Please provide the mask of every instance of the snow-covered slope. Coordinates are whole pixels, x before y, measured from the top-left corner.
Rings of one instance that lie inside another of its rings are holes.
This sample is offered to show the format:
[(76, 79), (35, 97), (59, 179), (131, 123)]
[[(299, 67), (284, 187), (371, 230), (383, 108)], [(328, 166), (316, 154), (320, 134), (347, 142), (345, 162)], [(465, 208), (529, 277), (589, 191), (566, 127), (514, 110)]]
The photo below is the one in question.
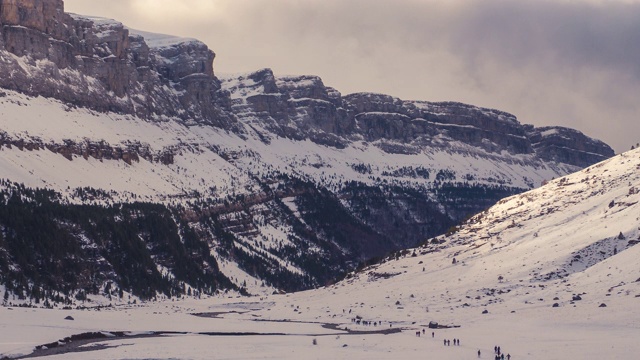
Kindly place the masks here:
[[(640, 150), (632, 150), (576, 173), (552, 181), (540, 188), (502, 200), (496, 205), (470, 219), (453, 233), (433, 238), (421, 247), (404, 251), (358, 273), (326, 290), (324, 296), (347, 299), (351, 302), (382, 302), (387, 309), (400, 308), (393, 303), (398, 300), (406, 313), (421, 313), (428, 305), (431, 319), (445, 323), (456, 323), (460, 311), (479, 313), (484, 309), (494, 314), (548, 307), (551, 312), (554, 304), (562, 308), (582, 307), (597, 308), (603, 303), (617, 311), (629, 308), (640, 296), (640, 271), (637, 266), (640, 247), (635, 246), (640, 240)], [(382, 309), (364, 310), (371, 317)], [(322, 290), (312, 295), (321, 299)], [(637, 324), (638, 318), (629, 318), (630, 322)], [(573, 299), (579, 295), (581, 300)]]
[[(95, 112), (85, 109), (73, 109), (61, 102), (40, 97), (35, 98), (6, 90), (0, 101), (0, 128), (2, 132), (4, 173), (7, 178), (32, 187), (44, 186), (64, 193), (67, 188), (91, 186), (115, 193), (116, 199), (122, 200), (121, 195), (129, 191), (152, 201), (163, 201), (169, 198), (183, 196), (195, 190), (213, 197), (223, 197), (231, 193), (253, 193), (247, 173), (266, 178), (273, 171), (286, 173), (318, 183), (338, 191), (350, 180), (372, 185), (384, 182), (402, 184), (415, 188), (436, 186), (445, 180), (452, 183), (467, 181), (481, 185), (501, 184), (510, 187), (525, 189), (578, 168), (567, 164), (545, 163), (530, 155), (513, 156), (484, 153), (482, 157), (433, 149), (416, 154), (390, 154), (361, 141), (342, 150), (304, 141), (276, 137), (268, 144), (261, 142), (255, 132), (244, 138), (217, 128), (182, 125), (175, 121), (149, 122), (132, 116)], [(125, 163), (122, 158), (99, 158), (101, 154), (90, 154), (91, 144), (98, 144), (138, 156), (137, 161)], [(157, 160), (165, 153), (171, 153), (174, 162), (166, 165)], [(213, 187), (220, 189), (219, 194), (207, 192)], [(424, 169), (424, 174), (416, 173), (419, 168)], [(104, 169), (97, 173), (96, 166)], [(438, 173), (447, 173), (438, 178)]]
[[(205, 359), (211, 356), (211, 344), (216, 344), (216, 356), (227, 358), (345, 358), (364, 359), (398, 357), (413, 359), (424, 358), (426, 354), (441, 359), (475, 359), (480, 349), (482, 359), (493, 358), (493, 346), (499, 346), (514, 359), (626, 359), (640, 351), (637, 338), (640, 333), (640, 273), (637, 264), (640, 248), (636, 244), (640, 239), (640, 148), (620, 155), (579, 172), (550, 182), (541, 188), (508, 198), (471, 219), (452, 234), (431, 239), (427, 245), (399, 253), (349, 276), (344, 281), (319, 289), (284, 295), (272, 295), (249, 298), (214, 298), (153, 303), (137, 307), (68, 312), (13, 309), (1, 309), (0, 325), (15, 327), (18, 331), (0, 342), (0, 354), (30, 353), (31, 347), (87, 331), (130, 330), (124, 337), (102, 340), (99, 346), (84, 346), (85, 353), (64, 353), (71, 345), (63, 347), (61, 357), (106, 359), (116, 357), (139, 358), (169, 356)], [(461, 346), (443, 346), (444, 339), (461, 339)], [(73, 326), (62, 318), (70, 313), (77, 319)], [(154, 335), (153, 331), (177, 331), (181, 334)], [(28, 332), (32, 334), (22, 344), (16, 341)], [(379, 331), (395, 329), (401, 332), (382, 335)], [(437, 330), (428, 328), (430, 321), (439, 323)], [(145, 338), (132, 337), (140, 332), (147, 334)]]

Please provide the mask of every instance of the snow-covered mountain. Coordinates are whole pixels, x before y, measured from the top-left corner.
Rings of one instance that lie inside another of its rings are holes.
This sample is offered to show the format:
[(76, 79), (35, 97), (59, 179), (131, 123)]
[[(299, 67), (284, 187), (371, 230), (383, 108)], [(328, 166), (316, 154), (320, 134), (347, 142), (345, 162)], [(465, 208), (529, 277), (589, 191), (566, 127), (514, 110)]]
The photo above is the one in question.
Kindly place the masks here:
[[(635, 149), (571, 175), (554, 180), (537, 189), (507, 198), (470, 219), (448, 235), (435, 237), (420, 247), (399, 252), (348, 276), (336, 284), (302, 292), (238, 298), (234, 296), (145, 303), (141, 306), (119, 306), (84, 310), (0, 309), (0, 325), (12, 330), (0, 344), (0, 355), (29, 354), (39, 344), (36, 356), (57, 355), (66, 358), (91, 359), (168, 357), (211, 358), (213, 346), (216, 356), (234, 359), (251, 357), (275, 359), (288, 358), (346, 358), (363, 359), (397, 357), (412, 359), (424, 358), (426, 354), (441, 359), (493, 358), (495, 345), (515, 359), (625, 359), (640, 351), (637, 336), (640, 330), (640, 271), (637, 266), (640, 236), (640, 149)], [(442, 345), (446, 339), (459, 339), (462, 345)], [(82, 346), (81, 338), (100, 343)], [(70, 314), (76, 319), (72, 322), (63, 319)]]
[(270, 69), (233, 76), (214, 76), (212, 51), (199, 41), (129, 29), (117, 21), (64, 13), (62, 0), (0, 0), (0, 176), (2, 180), (0, 231), (0, 282), (18, 293), (32, 298), (127, 292), (146, 298), (160, 292), (170, 295), (207, 292), (228, 288), (243, 288), (252, 293), (302, 289), (330, 283), (366, 259), (411, 246), (439, 234), (504, 197), (519, 193), (614, 155), (606, 144), (570, 129), (522, 126), (512, 114), (465, 104), (406, 101), (386, 95), (362, 93), (343, 96), (314, 76), (275, 76)]

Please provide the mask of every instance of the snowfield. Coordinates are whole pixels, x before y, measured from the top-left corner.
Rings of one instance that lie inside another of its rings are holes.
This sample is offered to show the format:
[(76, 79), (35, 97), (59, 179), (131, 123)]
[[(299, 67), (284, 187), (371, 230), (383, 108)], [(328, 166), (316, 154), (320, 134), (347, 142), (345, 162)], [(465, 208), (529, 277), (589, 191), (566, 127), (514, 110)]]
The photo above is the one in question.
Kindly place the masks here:
[[(344, 149), (323, 146), (308, 140), (299, 141), (275, 136), (268, 145), (260, 139), (260, 133), (269, 133), (256, 124), (246, 127), (247, 134), (243, 137), (212, 126), (185, 126), (175, 119), (148, 121), (129, 115), (96, 112), (82, 108), (72, 108), (58, 101), (41, 97), (33, 97), (6, 90), (0, 100), (0, 139), (41, 144), (40, 149), (30, 150), (0, 145), (0, 177), (32, 187), (45, 187), (66, 194), (79, 187), (91, 186), (112, 193), (114, 201), (130, 202), (133, 193), (140, 200), (168, 203), (183, 198), (189, 199), (194, 191), (213, 198), (223, 198), (230, 194), (250, 194), (258, 191), (260, 186), (250, 178), (263, 176), (277, 171), (311, 181), (337, 192), (347, 181), (357, 181), (371, 185), (387, 181), (415, 188), (434, 186), (437, 173), (442, 170), (453, 174), (452, 182), (466, 182), (468, 174), (474, 174), (473, 184), (502, 185), (525, 189), (540, 185), (543, 181), (578, 170), (575, 166), (559, 163), (544, 163), (531, 154), (495, 154), (461, 143), (450, 144), (466, 151), (451, 152), (434, 148), (417, 154), (390, 154), (367, 142), (355, 142)], [(138, 144), (154, 155), (169, 152), (174, 153), (174, 163), (169, 165), (141, 158), (128, 164), (122, 161), (72, 155), (71, 160), (48, 150), (45, 146), (67, 142), (85, 146), (90, 143), (103, 143), (114, 148), (125, 149), (132, 144)], [(406, 167), (420, 167), (430, 170), (431, 179), (384, 175)], [(360, 173), (353, 168), (359, 165), (371, 165), (368, 173)]]
[[(640, 271), (638, 267), (640, 231), (640, 148), (563, 178), (557, 179), (538, 189), (509, 198), (471, 219), (454, 233), (432, 239), (423, 246), (390, 256), (383, 263), (366, 268), (331, 286), (293, 294), (240, 297), (230, 294), (204, 299), (185, 299), (79, 310), (52, 310), (12, 307), (0, 308), (0, 357), (33, 353), (34, 347), (86, 332), (107, 332), (108, 338), (58, 348), (62, 353), (45, 357), (52, 359), (324, 359), (331, 358), (342, 359), (475, 359), (480, 349), (482, 359), (493, 359), (493, 346), (499, 346), (514, 359), (633, 359), (640, 353)], [(460, 346), (443, 346), (444, 339), (460, 339)], [(428, 329), (432, 320), (445, 328)], [(95, 299), (92, 304), (107, 304), (107, 299)], [(39, 350), (34, 355), (44, 357), (48, 352)]]

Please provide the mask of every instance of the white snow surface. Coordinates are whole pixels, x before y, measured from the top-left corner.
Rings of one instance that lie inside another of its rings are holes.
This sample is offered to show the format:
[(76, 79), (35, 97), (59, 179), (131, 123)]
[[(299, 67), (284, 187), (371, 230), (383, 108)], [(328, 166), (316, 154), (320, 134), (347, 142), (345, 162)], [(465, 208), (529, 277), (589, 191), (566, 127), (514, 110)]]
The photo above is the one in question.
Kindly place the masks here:
[[(87, 331), (130, 331), (132, 335), (154, 331), (175, 331), (184, 333), (149, 337), (124, 337), (82, 346), (87, 352), (71, 352), (46, 358), (53, 359), (146, 359), (151, 358), (211, 359), (390, 359), (475, 359), (479, 349), (483, 359), (491, 359), (496, 345), (516, 359), (632, 359), (640, 352), (640, 271), (637, 265), (640, 247), (633, 244), (640, 239), (640, 148), (620, 155), (577, 173), (550, 182), (541, 188), (509, 198), (473, 218), (453, 234), (432, 239), (429, 244), (389, 258), (384, 262), (367, 268), (334, 285), (299, 293), (246, 298), (226, 297), (176, 300), (89, 310), (59, 310), (0, 308), (0, 356), (30, 353), (35, 346)], [(431, 320), (447, 326), (460, 326), (431, 330), (426, 327)], [(443, 339), (461, 340), (461, 346), (443, 346)], [(375, 330), (401, 328), (399, 333), (380, 335)], [(357, 316), (378, 326), (353, 323)], [(215, 313), (215, 317), (196, 317), (192, 313)], [(204, 335), (205, 332), (228, 333), (224, 336)], [(249, 332), (255, 335), (237, 336), (231, 332)], [(334, 324), (335, 328), (322, 328), (322, 323)], [(364, 332), (347, 334), (345, 328)], [(69, 314), (76, 320), (63, 320)]]
[(90, 21), (94, 23), (95, 25), (104, 26), (112, 26), (110, 25), (122, 26), (122, 23), (116, 20), (102, 17), (94, 16), (83, 15), (72, 13), (66, 13), (69, 15), (75, 20), (86, 21)]
[(181, 44), (193, 42), (198, 43), (203, 43), (196, 39), (192, 38), (188, 38), (171, 35), (155, 33), (129, 28), (126, 28), (129, 30), (130, 34), (142, 36), (145, 40), (146, 44), (151, 48), (159, 48), (170, 47)]
[[(111, 27), (123, 27), (129, 30), (129, 34), (142, 36), (147, 44), (151, 48), (159, 48), (170, 47), (184, 43), (194, 42), (204, 44), (200, 41), (193, 38), (188, 38), (171, 35), (148, 32), (130, 28), (125, 26), (120, 22), (112, 19), (94, 16), (81, 15), (72, 13), (68, 14), (76, 20), (93, 22), (98, 27), (107, 29)], [(96, 33), (98, 37), (105, 37), (106, 31)]]

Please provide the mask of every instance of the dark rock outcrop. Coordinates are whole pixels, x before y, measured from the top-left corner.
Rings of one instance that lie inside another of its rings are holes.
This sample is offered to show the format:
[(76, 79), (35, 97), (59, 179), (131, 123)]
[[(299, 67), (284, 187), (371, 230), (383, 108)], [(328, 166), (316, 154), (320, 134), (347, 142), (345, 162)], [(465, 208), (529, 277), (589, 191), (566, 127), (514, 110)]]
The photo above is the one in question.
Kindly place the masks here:
[(537, 128), (527, 125), (527, 134), (538, 156), (547, 161), (552, 161), (570, 164), (582, 167), (586, 167), (606, 159), (613, 156), (614, 152), (608, 145), (601, 141), (589, 137), (576, 130), (563, 127), (543, 127)]
[(139, 162), (141, 158), (150, 161), (163, 163), (164, 165), (172, 164), (177, 150), (172, 147), (167, 147), (160, 151), (152, 151), (149, 144), (143, 144), (139, 142), (133, 142), (116, 146), (113, 146), (104, 141), (95, 142), (87, 140), (80, 143), (69, 140), (65, 140), (62, 144), (50, 143), (44, 143), (43, 141), (36, 139), (27, 140), (23, 139), (13, 139), (6, 134), (0, 132), (0, 148), (5, 147), (10, 148), (15, 147), (21, 150), (33, 151), (38, 150), (45, 149), (63, 156), (67, 159), (71, 161), (76, 157), (81, 157), (87, 159), (91, 157), (98, 160), (120, 160), (130, 165), (134, 162)]
[(60, 40), (65, 33), (63, 29), (62, 20), (64, 16), (63, 5), (63, 0), (5, 0), (0, 3), (0, 24), (12, 26), (24, 26), (48, 34)]

